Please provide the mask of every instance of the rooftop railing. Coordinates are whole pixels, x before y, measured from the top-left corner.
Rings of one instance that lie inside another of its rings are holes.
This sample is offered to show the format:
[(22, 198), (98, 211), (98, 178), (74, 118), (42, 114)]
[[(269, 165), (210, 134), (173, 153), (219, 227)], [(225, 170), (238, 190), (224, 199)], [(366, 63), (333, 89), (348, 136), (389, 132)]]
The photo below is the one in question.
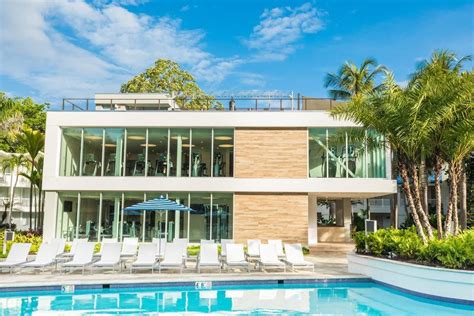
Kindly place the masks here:
[(272, 96), (224, 97), (218, 96), (210, 98), (176, 98), (172, 99), (168, 98), (130, 98), (126, 95), (118, 98), (64, 98), (59, 111), (201, 111), (205, 110), (212, 111), (330, 111), (338, 102), (328, 98), (316, 98), (301, 96), (299, 94), (296, 96)]

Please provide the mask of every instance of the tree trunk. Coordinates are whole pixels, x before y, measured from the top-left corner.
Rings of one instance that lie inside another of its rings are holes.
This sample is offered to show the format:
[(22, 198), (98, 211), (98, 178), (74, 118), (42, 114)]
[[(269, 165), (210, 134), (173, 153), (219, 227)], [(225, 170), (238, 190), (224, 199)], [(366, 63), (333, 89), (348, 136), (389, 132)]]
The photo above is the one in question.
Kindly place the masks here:
[(429, 215), (428, 204), (428, 183), (426, 167), (426, 160), (423, 155), (420, 162), (419, 175), (419, 185), (421, 193), (421, 204), (426, 214)]
[(437, 228), (438, 232), (437, 233), (438, 239), (441, 239), (443, 235), (442, 217), (441, 196), (441, 186), (440, 182), (441, 168), (441, 163), (440, 159), (437, 155), (436, 158), (434, 169), (434, 174), (435, 178), (434, 182), (435, 192), (435, 204), (436, 212), (437, 224)]
[[(391, 200), (391, 227), (397, 229), (398, 227), (399, 206), (398, 203), (398, 192), (393, 194), (392, 193)], [(398, 191), (398, 187), (397, 190)]]
[(407, 168), (405, 164), (399, 162), (399, 170), (403, 181), (402, 186), (404, 190), (406, 198), (408, 202), (410, 213), (412, 217), (418, 234), (422, 240), (425, 245), (427, 242), (426, 236), (424, 232), (418, 215), (416, 209), (412, 194), (410, 189), (409, 182), (408, 172)]
[(459, 186), (460, 198), (460, 214), (461, 230), (463, 230), (467, 229), (467, 174), (466, 169), (464, 163), (461, 165), (460, 180)]
[(421, 223), (426, 230), (428, 235), (428, 238), (431, 239), (433, 238), (433, 233), (432, 228), (427, 215), (427, 212), (423, 209), (422, 200), (420, 195), (420, 191), (418, 175), (416, 166), (412, 167), (413, 184), (414, 198), (415, 206), (417, 207), (417, 211), (420, 217), (420, 219)]
[(33, 206), (33, 184), (31, 181), (32, 178), (30, 173), (30, 184), (29, 201), (29, 229), (31, 232), (32, 228)]
[[(37, 204), (38, 206), (37, 199), (37, 195), (35, 191), (34, 198), (34, 202), (36, 206), (35, 209), (35, 231), (37, 231), (38, 215), (38, 209)], [(36, 189), (35, 190), (36, 192)]]
[[(457, 213), (455, 217), (453, 214), (457, 212), (457, 194), (458, 196), (457, 187), (458, 181), (457, 177), (458, 173), (457, 171), (458, 167), (456, 163), (452, 162), (450, 165), (450, 169), (449, 175), (450, 179), (449, 192), (449, 201), (448, 208), (446, 216), (444, 228), (445, 232), (444, 231), (445, 236), (451, 235), (451, 221), (457, 221)], [(452, 223), (455, 225), (457, 223)]]

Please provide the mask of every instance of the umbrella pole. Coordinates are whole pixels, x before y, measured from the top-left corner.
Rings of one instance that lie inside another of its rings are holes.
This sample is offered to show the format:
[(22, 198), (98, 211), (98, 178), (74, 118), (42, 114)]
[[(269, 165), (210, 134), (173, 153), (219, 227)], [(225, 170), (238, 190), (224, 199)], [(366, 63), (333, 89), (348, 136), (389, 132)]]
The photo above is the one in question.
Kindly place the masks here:
[(161, 255), (161, 244), (162, 246), (161, 240), (162, 232), (161, 234), (162, 220), (162, 213), (161, 211), (159, 212), (160, 214), (159, 231), (159, 251), (158, 256), (160, 259)]
[(143, 213), (142, 226), (142, 242), (145, 242), (145, 230), (146, 216), (146, 212), (144, 209)]

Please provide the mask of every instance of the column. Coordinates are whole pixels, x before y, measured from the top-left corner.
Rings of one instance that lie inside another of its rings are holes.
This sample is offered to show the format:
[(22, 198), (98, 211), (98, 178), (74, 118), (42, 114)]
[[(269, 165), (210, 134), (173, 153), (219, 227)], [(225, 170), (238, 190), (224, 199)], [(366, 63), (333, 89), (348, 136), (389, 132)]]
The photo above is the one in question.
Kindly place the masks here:
[[(55, 228), (57, 224), (57, 218), (59, 210), (58, 205), (58, 194), (55, 192), (45, 192), (45, 196), (44, 201), (45, 204), (44, 209), (43, 235), (44, 240), (52, 240), (55, 236)], [(59, 235), (58, 237), (63, 237)]]
[(343, 220), (345, 237), (345, 241), (348, 242), (351, 240), (351, 232), (352, 214), (352, 210), (351, 199), (347, 198), (346, 198), (342, 200), (343, 216)]

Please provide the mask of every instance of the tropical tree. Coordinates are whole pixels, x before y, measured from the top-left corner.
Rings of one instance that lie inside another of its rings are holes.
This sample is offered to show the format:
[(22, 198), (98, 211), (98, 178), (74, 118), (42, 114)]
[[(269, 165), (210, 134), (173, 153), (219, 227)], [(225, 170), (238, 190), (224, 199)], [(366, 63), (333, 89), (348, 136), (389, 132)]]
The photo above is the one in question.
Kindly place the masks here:
[(182, 69), (179, 64), (170, 60), (162, 59), (158, 59), (155, 63), (153, 67), (147, 68), (144, 72), (137, 75), (127, 82), (121, 85), (121, 93), (165, 93), (170, 95), (182, 109), (205, 110), (212, 108), (221, 108), (220, 102), (216, 102), (215, 98), (206, 94), (198, 85), (194, 77), (188, 72)]
[[(388, 70), (385, 66), (377, 64), (376, 60), (372, 58), (366, 58), (359, 67), (353, 63), (348, 61), (343, 64), (336, 73), (330, 73), (326, 74), (324, 85), (325, 88), (330, 88), (328, 91), (330, 97), (336, 100), (348, 100), (359, 95), (366, 93), (378, 91), (382, 89), (383, 85), (376, 82), (378, 76), (381, 75), (386, 74)], [(370, 211), (369, 200), (366, 199), (367, 212), (370, 218)], [(349, 134), (356, 138), (355, 130), (354, 130)], [(364, 135), (367, 134), (363, 130)]]
[(10, 179), (9, 198), (9, 202), (8, 207), (5, 208), (6, 216), (2, 216), (2, 218), (6, 218), (7, 223), (9, 228), (11, 228), (12, 215), (13, 209), (15, 205), (15, 197), (16, 189), (18, 182), (20, 174), (20, 169), (26, 164), (26, 160), (23, 154), (10, 154), (10, 156), (6, 158), (2, 159), (1, 164), (2, 172), (5, 174), (8, 169), (10, 172)]
[(340, 68), (337, 73), (328, 73), (325, 78), (324, 85), (325, 88), (330, 88), (328, 92), (331, 98), (338, 100), (347, 100), (356, 95), (363, 93), (379, 90), (383, 88), (383, 84), (376, 84), (377, 76), (387, 73), (387, 68), (382, 65), (378, 65), (375, 59), (371, 58), (366, 58), (359, 67), (350, 62), (345, 62)]
[(7, 97), (5, 93), (0, 92), (0, 137), (5, 138), (11, 138), (15, 134), (19, 132), (23, 124), (23, 117), (22, 113), (18, 110), (18, 100), (11, 98)]
[(37, 182), (41, 182), (41, 179), (37, 179), (38, 175), (38, 159), (42, 156), (42, 152), (44, 149), (45, 140), (45, 136), (41, 132), (26, 128), (21, 135), (20, 133), (17, 137), (19, 144), (25, 149), (26, 153), (25, 158), (28, 163), (28, 169), (29, 169), (27, 174), (23, 173), (22, 175), (30, 180), (29, 209), (29, 216), (30, 224), (29, 229), (32, 230), (33, 214), (33, 200), (35, 183), (38, 187)]

